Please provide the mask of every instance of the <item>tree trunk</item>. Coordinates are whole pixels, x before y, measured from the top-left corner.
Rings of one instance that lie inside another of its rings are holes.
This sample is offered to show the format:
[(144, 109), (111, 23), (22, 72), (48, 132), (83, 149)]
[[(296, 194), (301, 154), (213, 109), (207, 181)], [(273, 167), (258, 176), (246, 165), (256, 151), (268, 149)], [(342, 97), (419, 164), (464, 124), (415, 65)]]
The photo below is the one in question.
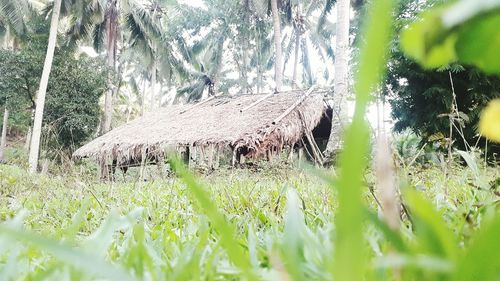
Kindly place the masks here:
[(29, 151), (30, 147), (32, 131), (32, 127), (30, 126), (28, 129), (26, 136), (26, 138), (24, 148), (27, 151)]
[(293, 89), (297, 89), (298, 88), (297, 81), (297, 72), (299, 56), (300, 44), (300, 31), (298, 30), (296, 30), (296, 34), (295, 51), (294, 64), (292, 80), (292, 85)]
[(46, 92), (53, 59), (57, 40), (57, 36), (60, 10), (62, 0), (55, 0), (52, 15), (49, 37), (48, 46), (41, 79), (36, 102), (35, 116), (32, 135), (31, 144), (29, 155), (29, 164), (30, 172), (36, 172), (38, 163), (39, 150), (43, 115)]
[(347, 104), (346, 100), (349, 90), (349, 34), (350, 12), (350, 0), (337, 0), (337, 14), (336, 37), (335, 64), (334, 93), (330, 103), (333, 109), (332, 126), (331, 132), (325, 153), (326, 156), (330, 158), (341, 146), (341, 142), (343, 123), (347, 122)]
[(220, 85), (220, 75), (222, 70), (223, 64), (223, 50), (225, 38), (221, 37), (218, 42), (217, 57), (216, 68), (213, 77), (212, 76), (213, 82), (213, 94), (216, 95), (219, 93)]
[(275, 75), (276, 91), (279, 92), (281, 91), (283, 76), (282, 70), (283, 64), (282, 52), (281, 41), (281, 37), (280, 18), (278, 9), (277, 0), (271, 0), (271, 6), (273, 22), (274, 35), (275, 53)]
[(5, 26), (6, 31), (5, 29), (4, 42), (4, 49), (9, 49), (10, 47), (10, 27), (7, 23)]
[(163, 89), (164, 85), (162, 81), (160, 79), (159, 83), (158, 100), (157, 102), (158, 108), (161, 108), (163, 104), (162, 100), (163, 96)]
[(143, 81), (142, 95), (141, 112), (141, 116), (143, 116), (145, 112), (146, 103), (147, 91), (147, 81), (145, 77)]
[(156, 62), (154, 57), (153, 60), (151, 72), (151, 93), (150, 110), (152, 111), (154, 110), (156, 94), (157, 75), (156, 66)]
[[(116, 0), (111, 0), (111, 5), (110, 12), (108, 12), (106, 25), (107, 35), (107, 58), (108, 66), (114, 71), (116, 67), (116, 52), (117, 28), (117, 5)], [(110, 74), (108, 84), (109, 82), (109, 88), (107, 92), (106, 91), (104, 114), (102, 122), (101, 131), (101, 135), (106, 133), (111, 130), (112, 117), (113, 111), (113, 100), (115, 88), (113, 84), (112, 74)]]
[(2, 131), (0, 145), (0, 163), (3, 163), (5, 159), (4, 158), (4, 154), (6, 146), (7, 138), (7, 129), (8, 123), (9, 111), (7, 105), (5, 105), (3, 120)]

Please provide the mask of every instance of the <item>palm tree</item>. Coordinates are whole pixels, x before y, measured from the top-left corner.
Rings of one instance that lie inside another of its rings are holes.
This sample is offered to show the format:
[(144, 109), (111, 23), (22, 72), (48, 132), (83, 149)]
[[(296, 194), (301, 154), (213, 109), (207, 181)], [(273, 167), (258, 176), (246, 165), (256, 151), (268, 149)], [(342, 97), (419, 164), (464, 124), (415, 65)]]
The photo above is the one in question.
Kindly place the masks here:
[(347, 116), (346, 112), (347, 108), (346, 99), (349, 92), (349, 35), (350, 13), (350, 0), (337, 0), (337, 15), (336, 38), (335, 63), (334, 95), (332, 103), (334, 115), (338, 118), (340, 122), (332, 122), (332, 129), (325, 153), (325, 155), (330, 156), (337, 150), (338, 150), (341, 144), (340, 135), (342, 124), (345, 120)]
[(39, 150), (40, 142), (43, 113), (45, 102), (45, 97), (54, 54), (57, 41), (57, 36), (60, 10), (61, 6), (61, 0), (55, 0), (52, 15), (47, 51), (37, 96), (35, 115), (29, 155), (29, 166), (31, 172), (36, 172), (38, 163)]
[[(64, 15), (68, 15), (70, 24), (68, 30), (68, 34), (72, 36), (70, 42), (75, 42), (82, 39), (90, 39), (96, 51), (100, 52), (103, 44), (105, 46), (108, 66), (112, 69), (116, 71), (118, 55), (120, 44), (125, 45), (140, 46), (146, 49), (142, 52), (154, 53), (156, 48), (155, 44), (162, 36), (161, 27), (159, 21), (161, 10), (160, 6), (157, 1), (151, 0), (144, 1), (138, 0), (69, 0), (65, 2), (62, 10)], [(113, 99), (117, 91), (112, 74), (109, 79), (109, 88), (105, 96), (105, 105), (101, 128), (101, 134), (108, 132), (111, 128), (113, 111)], [(151, 77), (156, 77), (156, 67), (151, 66), (151, 71), (154, 75)], [(122, 42), (122, 38), (128, 38), (127, 42)]]
[[(312, 72), (310, 58), (310, 45), (316, 51), (316, 55), (323, 61), (331, 60), (333, 62), (334, 53), (330, 43), (335, 33), (334, 24), (328, 21), (327, 17), (332, 9), (334, 0), (328, 0), (325, 5), (317, 1), (296, 1), (292, 9), (293, 14), (289, 19), (285, 19), (287, 24), (292, 26), (292, 32), (290, 36), (285, 35), (284, 41), (289, 38), (289, 42), (285, 45), (286, 47), (284, 52), (285, 58), (285, 67), (290, 58), (292, 51), (294, 51), (293, 68), (291, 84), (293, 88), (298, 88), (298, 82), (299, 58), (302, 57), (303, 78), (309, 86), (313, 84), (315, 78)], [(324, 67), (325, 79), (329, 76), (327, 67)], [(317, 16), (313, 15), (321, 10), (321, 14)]]
[(283, 76), (282, 72), (283, 60), (282, 56), (281, 37), (281, 28), (279, 12), (278, 7), (277, 0), (271, 0), (272, 19), (273, 23), (274, 34), (275, 56), (276, 59), (275, 64), (275, 73), (276, 93), (281, 91)]
[[(179, 50), (180, 57), (177, 59), (180, 63), (176, 70), (180, 75), (182, 85), (178, 90), (177, 98), (184, 97), (187, 102), (201, 99), (205, 96), (218, 94), (222, 90), (226, 91), (229, 86), (226, 80), (222, 78), (226, 70), (224, 63), (224, 56), (234, 51), (225, 47), (233, 37), (237, 37), (235, 30), (231, 28), (239, 18), (237, 17), (239, 6), (238, 2), (229, 2), (221, 0), (205, 0), (207, 10), (180, 5), (173, 10), (171, 16), (172, 20), (169, 24), (172, 28), (169, 33), (174, 32), (170, 36), (176, 44), (175, 49)], [(190, 40), (182, 35), (187, 30), (192, 37), (199, 37), (193, 42), (189, 42)], [(175, 58), (177, 57), (174, 53), (171, 57)], [(183, 27), (179, 31), (177, 27)]]

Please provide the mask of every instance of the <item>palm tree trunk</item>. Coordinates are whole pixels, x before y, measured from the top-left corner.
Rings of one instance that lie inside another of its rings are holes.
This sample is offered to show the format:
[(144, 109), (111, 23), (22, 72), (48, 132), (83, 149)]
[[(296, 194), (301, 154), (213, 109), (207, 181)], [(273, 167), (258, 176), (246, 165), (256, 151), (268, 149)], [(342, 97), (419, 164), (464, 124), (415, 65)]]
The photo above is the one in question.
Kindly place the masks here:
[(225, 37), (220, 37), (222, 38), (219, 38), (217, 54), (216, 70), (212, 78), (213, 80), (213, 94), (216, 95), (219, 93), (220, 83), (220, 75), (222, 70), (223, 64), (223, 52)]
[(337, 14), (336, 37), (335, 64), (334, 93), (330, 103), (333, 108), (333, 112), (331, 133), (329, 139), (325, 153), (325, 155), (330, 156), (338, 150), (341, 146), (341, 140), (343, 124), (347, 118), (347, 104), (346, 100), (349, 90), (349, 34), (350, 12), (350, 0), (337, 0)]
[(24, 147), (26, 151), (29, 151), (30, 149), (32, 136), (33, 128), (35, 113), (35, 108), (31, 108), (31, 116), (30, 121), (31, 125), (28, 129), (27, 135), (26, 136), (25, 147)]
[(147, 82), (145, 77), (143, 81), (142, 95), (141, 112), (141, 116), (143, 116), (145, 112), (146, 103), (147, 91)]
[(273, 24), (274, 33), (275, 55), (276, 60), (275, 61), (275, 75), (276, 91), (279, 92), (281, 91), (283, 76), (282, 70), (283, 62), (282, 54), (281, 39), (280, 17), (279, 16), (278, 9), (277, 0), (271, 0), (271, 5)]
[(157, 102), (158, 108), (161, 108), (163, 103), (162, 104), (163, 93), (163, 89), (164, 85), (162, 81), (160, 79), (159, 84), (158, 98)]
[(295, 51), (294, 64), (292, 80), (292, 87), (295, 89), (297, 89), (297, 72), (299, 56), (300, 44), (300, 34), (298, 30), (297, 29), (295, 40), (296, 38), (295, 47)]
[(0, 145), (0, 163), (4, 162), (4, 154), (6, 146), (7, 139), (7, 129), (8, 123), (9, 111), (6, 103), (5, 107), (4, 112), (2, 129)]
[(28, 129), (26, 136), (26, 138), (24, 148), (27, 151), (29, 151), (30, 147), (32, 131), (32, 127), (30, 126)]
[[(116, 42), (118, 34), (117, 23), (117, 6), (116, 0), (111, 0), (110, 12), (108, 12), (107, 19), (106, 27), (107, 33), (107, 58), (108, 66), (114, 71), (116, 67)], [(107, 92), (106, 91), (104, 114), (102, 122), (101, 130), (101, 134), (105, 134), (111, 130), (112, 117), (113, 111), (113, 100), (115, 89), (113, 83), (112, 74), (110, 74), (109, 81), (109, 88)]]
[(53, 58), (57, 40), (57, 36), (60, 10), (61, 6), (61, 0), (55, 0), (52, 15), (47, 51), (39, 87), (36, 104), (35, 116), (29, 156), (29, 164), (30, 172), (36, 172), (38, 163), (39, 150), (43, 115), (46, 92), (50, 73), (51, 71)]
[(156, 94), (157, 75), (156, 66), (156, 62), (154, 57), (151, 71), (151, 94), (150, 109), (151, 111), (154, 109)]

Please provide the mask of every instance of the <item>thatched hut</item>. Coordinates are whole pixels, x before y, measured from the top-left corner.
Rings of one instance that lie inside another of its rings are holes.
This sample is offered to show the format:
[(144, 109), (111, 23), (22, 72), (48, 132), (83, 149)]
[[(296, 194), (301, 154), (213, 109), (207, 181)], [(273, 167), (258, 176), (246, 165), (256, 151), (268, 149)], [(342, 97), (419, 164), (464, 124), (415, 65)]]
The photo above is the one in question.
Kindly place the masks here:
[(308, 152), (316, 161), (321, 161), (320, 143), (329, 138), (332, 112), (324, 100), (324, 93), (296, 91), (287, 93), (260, 95), (242, 95), (234, 97), (213, 97), (194, 105), (173, 105), (146, 114), (95, 139), (74, 152), (73, 158), (94, 157), (104, 167), (120, 167), (144, 165), (148, 162), (162, 163), (166, 151), (181, 151), (186, 160), (203, 157), (211, 166), (217, 165), (220, 150), (232, 151), (232, 164), (237, 163), (242, 158), (272, 157), (286, 148), (291, 152), (293, 148), (307, 146)]

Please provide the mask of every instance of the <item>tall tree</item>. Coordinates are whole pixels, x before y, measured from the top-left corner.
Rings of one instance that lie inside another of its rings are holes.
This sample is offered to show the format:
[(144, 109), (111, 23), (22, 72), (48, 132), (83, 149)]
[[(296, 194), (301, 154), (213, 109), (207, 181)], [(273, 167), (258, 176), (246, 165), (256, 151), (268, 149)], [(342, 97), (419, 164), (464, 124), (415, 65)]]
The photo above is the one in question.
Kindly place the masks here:
[(57, 41), (57, 37), (59, 20), (59, 16), (61, 5), (61, 0), (55, 0), (52, 15), (47, 52), (40, 82), (39, 90), (37, 96), (35, 115), (29, 155), (29, 166), (31, 172), (36, 172), (38, 163), (42, 121), (45, 102), (45, 97), (55, 49)]
[[(315, 51), (315, 55), (325, 62), (329, 60), (333, 63), (334, 53), (331, 43), (331, 39), (335, 34), (335, 24), (329, 21), (328, 17), (334, 5), (335, 0), (329, 0), (324, 3), (317, 1), (295, 1), (291, 13), (290, 18), (285, 17), (285, 23), (292, 26), (292, 31), (290, 35), (285, 34), (284, 39), (285, 43), (284, 56), (284, 71), (293, 53), (293, 61), (292, 78), (291, 83), (293, 88), (299, 88), (299, 83), (298, 72), (301, 67), (302, 71), (303, 80), (307, 86), (311, 86), (316, 80), (311, 65), (311, 47)], [(325, 80), (329, 77), (328, 67), (325, 64), (322, 69)], [(321, 11), (318, 17), (315, 15)]]
[[(341, 145), (341, 133), (343, 125), (347, 117), (347, 104), (346, 99), (349, 93), (349, 41), (350, 11), (350, 0), (338, 0), (336, 5), (337, 11), (335, 61), (334, 93), (331, 102), (333, 109), (332, 127), (325, 154), (329, 157), (339, 149)], [(334, 122), (334, 120), (338, 120), (338, 122)]]
[[(107, 38), (106, 43), (107, 55), (107, 59), (108, 67), (114, 70), (116, 69), (116, 54), (117, 50), (118, 30), (118, 13), (117, 0), (108, 0), (107, 7), (107, 11), (105, 15), (106, 21), (105, 25)], [(113, 99), (116, 87), (111, 86), (106, 93), (105, 100), (104, 114), (103, 116), (101, 128), (101, 134), (107, 133), (111, 128), (112, 117), (113, 111)], [(112, 79), (110, 75), (109, 81), (110, 79), (109, 85), (113, 85)]]
[[(4, 49), (8, 49), (16, 45), (28, 30), (26, 22), (35, 11), (27, 0), (2, 0), (0, 3), (0, 34), (3, 34)], [(2, 125), (2, 133), (0, 141), (0, 161), (4, 161), (4, 152), (6, 145), (6, 139), (9, 116), (10, 113), (7, 98), (6, 97), (4, 108), (4, 115)]]
[(283, 57), (281, 42), (281, 28), (280, 19), (277, 0), (271, 0), (272, 19), (273, 23), (273, 27), (274, 35), (273, 34), (275, 49), (275, 75), (276, 91), (280, 93), (283, 81), (283, 73), (282, 69), (283, 65)]
[[(118, 61), (119, 52), (119, 47), (124, 49), (134, 45), (141, 45), (144, 49), (144, 53), (150, 54), (154, 53), (155, 45), (152, 41), (159, 40), (162, 36), (159, 21), (157, 16), (159, 6), (155, 0), (103, 0), (99, 1), (91, 0), (66, 0), (63, 6), (63, 14), (69, 16), (69, 25), (67, 33), (70, 35), (70, 42), (73, 43), (81, 39), (89, 39), (93, 44), (96, 51), (100, 52), (104, 44), (106, 51), (108, 65), (111, 69), (116, 70)], [(112, 124), (113, 108), (113, 100), (118, 88), (115, 84), (114, 77), (111, 71), (109, 79), (109, 89), (105, 97), (105, 108), (101, 124), (101, 134), (108, 132), (111, 128)], [(122, 42), (122, 38), (127, 38), (129, 42)], [(151, 73), (152, 71), (157, 68), (151, 67)]]
[(9, 115), (9, 111), (7, 103), (6, 102), (5, 106), (3, 119), (1, 136), (0, 145), (0, 163), (4, 162), (4, 154), (6, 146), (7, 138), (7, 128)]

